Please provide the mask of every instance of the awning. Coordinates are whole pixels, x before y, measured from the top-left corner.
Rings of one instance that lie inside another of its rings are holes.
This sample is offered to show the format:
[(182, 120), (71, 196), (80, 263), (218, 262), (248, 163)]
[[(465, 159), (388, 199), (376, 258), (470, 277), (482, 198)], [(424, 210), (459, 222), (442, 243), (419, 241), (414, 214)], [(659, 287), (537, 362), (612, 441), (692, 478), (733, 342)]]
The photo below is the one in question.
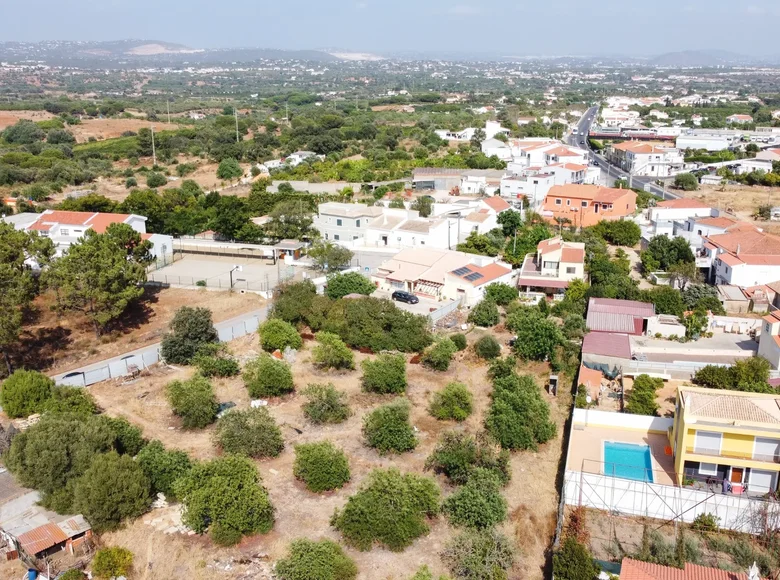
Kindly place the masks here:
[(559, 289), (568, 288), (569, 282), (560, 280), (539, 278), (524, 278), (522, 277), (517, 280), (518, 286), (525, 286), (545, 288), (557, 288)]

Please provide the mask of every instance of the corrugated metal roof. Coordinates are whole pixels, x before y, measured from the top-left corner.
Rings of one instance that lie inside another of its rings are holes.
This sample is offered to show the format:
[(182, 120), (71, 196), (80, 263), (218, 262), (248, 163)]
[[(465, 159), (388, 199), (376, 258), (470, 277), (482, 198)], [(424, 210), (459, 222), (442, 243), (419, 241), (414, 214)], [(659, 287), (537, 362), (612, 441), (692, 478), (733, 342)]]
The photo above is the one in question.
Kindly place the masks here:
[(591, 332), (584, 337), (582, 348), (582, 352), (586, 354), (609, 356), (626, 359), (631, 359), (631, 350), (630, 341), (627, 334)]
[(587, 315), (587, 326), (591, 331), (604, 332), (617, 332), (633, 334), (642, 334), (642, 318), (638, 318), (630, 314), (599, 312), (593, 312), (589, 311)]
[(65, 542), (68, 538), (58, 525), (52, 523), (48, 523), (20, 535), (17, 539), (22, 549), (29, 554), (35, 555), (49, 548), (61, 543)]
[(654, 305), (651, 303), (629, 300), (602, 298), (590, 298), (588, 307), (588, 311), (607, 312), (613, 313), (630, 314), (645, 317), (653, 316), (655, 314)]

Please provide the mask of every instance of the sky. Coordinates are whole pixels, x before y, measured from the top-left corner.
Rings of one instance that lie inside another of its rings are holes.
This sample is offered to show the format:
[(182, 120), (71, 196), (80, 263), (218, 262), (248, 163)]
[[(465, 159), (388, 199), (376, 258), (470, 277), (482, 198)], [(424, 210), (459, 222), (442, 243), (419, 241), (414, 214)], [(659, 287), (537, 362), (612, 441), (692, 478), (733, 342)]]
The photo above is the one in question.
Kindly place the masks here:
[(0, 0), (0, 41), (151, 39), (179, 43), (195, 48), (251, 47), (289, 49), (340, 49), (377, 53), (429, 51), (516, 56), (604, 55), (650, 55), (683, 50), (720, 49), (753, 56), (780, 55), (775, 39), (780, 11), (780, 0), (555, 0), (551, 2), (535, 0), (273, 0)]

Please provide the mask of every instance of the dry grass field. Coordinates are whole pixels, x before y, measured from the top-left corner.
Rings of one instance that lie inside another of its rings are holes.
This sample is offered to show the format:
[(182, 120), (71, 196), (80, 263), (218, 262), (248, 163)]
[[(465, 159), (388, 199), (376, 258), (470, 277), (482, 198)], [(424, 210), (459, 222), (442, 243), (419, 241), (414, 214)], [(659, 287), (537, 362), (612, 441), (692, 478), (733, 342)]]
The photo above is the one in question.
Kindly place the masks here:
[[(485, 363), (478, 360), (470, 350), (460, 352), (447, 372), (435, 372), (418, 365), (407, 365), (409, 387), (406, 394), (412, 405), (411, 420), (417, 431), (420, 445), (410, 454), (381, 456), (363, 444), (361, 426), (364, 415), (390, 398), (361, 392), (359, 362), (369, 356), (356, 353), (357, 371), (325, 372), (311, 364), (311, 343), (306, 343), (292, 366), (297, 390), (311, 383), (331, 382), (347, 394), (353, 415), (341, 425), (316, 426), (306, 422), (301, 408), (306, 399), (297, 393), (268, 401), (268, 408), (283, 431), (286, 446), (280, 457), (256, 462), (277, 512), (273, 532), (245, 539), (237, 548), (225, 549), (213, 547), (207, 537), (161, 534), (138, 520), (124, 530), (104, 538), (103, 542), (121, 544), (134, 552), (138, 578), (159, 579), (172, 577), (211, 578), (266, 577), (257, 573), (244, 577), (240, 563), (259, 553), (271, 563), (283, 555), (290, 541), (298, 537), (339, 539), (328, 523), (334, 509), (342, 507), (373, 468), (394, 466), (404, 471), (423, 473), (423, 465), (443, 430), (464, 429), (474, 434), (480, 431), (489, 403), (490, 384)], [(510, 578), (542, 579), (554, 528), (558, 499), (556, 480), (561, 453), (562, 428), (571, 400), (567, 393), (550, 400), (553, 420), (559, 425), (558, 437), (537, 451), (514, 453), (511, 460), (512, 480), (503, 492), (509, 503), (510, 518), (501, 528), (516, 543), (518, 559)], [(213, 427), (194, 432), (181, 429), (165, 398), (165, 385), (172, 380), (192, 375), (192, 368), (160, 368), (126, 384), (107, 382), (89, 388), (107, 414), (125, 417), (142, 428), (146, 437), (162, 439), (166, 446), (187, 451), (193, 458), (208, 459), (218, 455), (212, 441)], [(368, 552), (346, 549), (358, 564), (361, 580), (408, 579), (424, 563), (435, 573), (446, 573), (439, 555), (454, 532), (443, 516), (431, 522), (430, 533), (399, 554), (378, 547)], [(329, 439), (348, 453), (353, 480), (341, 490), (318, 495), (310, 492), (292, 476), (294, 444)], [(475, 396), (475, 413), (462, 424), (435, 420), (426, 412), (431, 395), (456, 379), (466, 384)], [(240, 377), (214, 380), (216, 395), (221, 402), (233, 401), (239, 409), (248, 407), (250, 400)], [(242, 363), (260, 354), (257, 336), (246, 336), (228, 345)], [(546, 365), (536, 364), (519, 370), (536, 375), (540, 385), (549, 371)], [(240, 564), (228, 571), (215, 564), (232, 559)], [(443, 478), (437, 478), (445, 496), (453, 491)], [(477, 331), (468, 334), (471, 344), (482, 332)]]

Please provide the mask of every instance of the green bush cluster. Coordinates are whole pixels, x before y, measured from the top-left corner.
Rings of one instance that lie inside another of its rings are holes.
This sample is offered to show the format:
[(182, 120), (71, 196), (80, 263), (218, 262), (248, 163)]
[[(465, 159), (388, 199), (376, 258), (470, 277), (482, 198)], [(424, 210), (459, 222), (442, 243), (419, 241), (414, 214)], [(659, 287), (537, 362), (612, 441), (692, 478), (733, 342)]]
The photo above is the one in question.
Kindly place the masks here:
[(553, 569), (555, 577), (564, 580), (593, 580), (599, 576), (600, 570), (599, 566), (593, 561), (593, 557), (586, 546), (575, 539), (570, 537), (565, 539), (562, 545), (553, 555)]
[(174, 413), (182, 419), (182, 426), (186, 429), (201, 429), (215, 421), (219, 406), (212, 385), (206, 378), (196, 374), (191, 379), (184, 381), (177, 380), (168, 384), (166, 388), (168, 400), (172, 407)]
[(331, 520), (331, 525), (340, 532), (348, 544), (362, 551), (370, 550), (375, 543), (397, 552), (407, 547), (417, 538), (428, 532), (426, 520), (438, 514), (440, 506), (440, 491), (432, 479), (411, 474), (403, 474), (396, 469), (392, 468), (387, 470), (379, 469), (372, 471), (358, 492), (351, 496), (342, 510), (337, 510)]
[(455, 345), (458, 351), (462, 351), (466, 349), (468, 345), (467, 339), (465, 335), (460, 333), (456, 333), (449, 337)]
[(731, 367), (724, 367), (713, 365), (709, 365), (697, 370), (693, 377), (693, 384), (714, 389), (722, 389), (775, 394), (776, 390), (768, 384), (770, 365), (768, 361), (762, 357), (757, 356), (742, 360), (737, 360)]
[(501, 346), (497, 340), (491, 335), (485, 335), (478, 339), (474, 345), (474, 349), (476, 353), (480, 358), (490, 360), (499, 357), (501, 353)]
[(396, 307), (391, 301), (369, 297), (357, 300), (333, 300), (325, 296), (318, 296), (311, 280), (283, 285), (277, 289), (271, 315), (296, 325), (304, 324), (315, 332), (324, 331), (338, 334), (345, 343), (353, 348), (367, 348), (376, 353), (384, 351), (420, 352), (433, 342), (426, 317), (412, 314)]
[(168, 499), (176, 499), (173, 493), (173, 485), (176, 480), (186, 474), (191, 467), (191, 462), (186, 452), (177, 450), (166, 450), (163, 444), (158, 440), (154, 440), (145, 446), (137, 455), (137, 462), (146, 475), (150, 482), (153, 493), (164, 493)]
[(443, 560), (454, 577), (459, 580), (508, 580), (507, 571), (511, 568), (514, 562), (514, 555), (511, 543), (504, 535), (495, 529), (481, 531), (471, 530), (463, 532), (451, 540), (447, 545), (442, 555)]
[(208, 529), (214, 541), (222, 545), (236, 544), (243, 535), (270, 532), (274, 522), (274, 509), (268, 496), (267, 490), (263, 487), (256, 467), (249, 459), (236, 456), (227, 456), (207, 462), (196, 463), (189, 472), (174, 483), (174, 492), (184, 506), (183, 522), (197, 533), (203, 533)]
[(500, 316), (498, 308), (495, 302), (487, 298), (485, 298), (475, 305), (469, 314), (468, 321), (478, 326), (485, 327), (491, 327), (496, 325), (500, 320)]
[(354, 354), (350, 349), (338, 335), (333, 333), (323, 331), (316, 334), (317, 344), (312, 351), (312, 361), (317, 365), (324, 368), (343, 369), (354, 369)]
[(243, 381), (251, 397), (256, 398), (280, 396), (293, 392), (294, 388), (292, 373), (289, 366), (284, 361), (278, 360), (267, 354), (262, 354), (258, 357), (250, 361), (246, 364), (242, 374)]
[(328, 441), (315, 443), (301, 444), (295, 446), (295, 460), (293, 470), (294, 476), (305, 483), (309, 490), (316, 493), (342, 488), (351, 478), (348, 460), (344, 452)]
[(495, 474), (503, 486), (510, 481), (509, 461), (510, 457), (509, 452), (501, 447), (484, 434), (477, 438), (465, 432), (448, 431), (443, 433), (437, 445), (426, 461), (424, 469), (445, 475), (453, 485), (462, 485), (466, 483), (475, 469), (487, 470)]
[(663, 387), (663, 379), (651, 377), (645, 374), (637, 376), (634, 380), (633, 385), (627, 397), (626, 412), (638, 415), (657, 415), (659, 407), (656, 401), (656, 394), (658, 390)]
[(459, 527), (464, 527), (482, 530), (493, 526), (505, 520), (507, 515), (507, 504), (500, 491), (501, 482), (498, 476), (490, 470), (478, 467), (472, 470), (466, 483), (444, 501), (442, 509), (452, 524)]
[(223, 344), (213, 343), (207, 343), (199, 348), (191, 362), (198, 368), (200, 374), (206, 377), (229, 377), (239, 374), (240, 368), (238, 363), (228, 352)]
[(381, 453), (402, 453), (416, 448), (417, 442), (414, 430), (409, 422), (410, 403), (404, 399), (396, 399), (396, 400), (379, 407), (367, 415), (364, 420), (362, 432), (368, 446), (376, 449)]
[(505, 283), (492, 283), (487, 286), (485, 294), (485, 299), (489, 300), (500, 306), (505, 306), (518, 298), (519, 294), (518, 288)]
[(525, 360), (553, 360), (555, 348), (564, 342), (562, 332), (554, 321), (549, 318), (537, 308), (528, 308), (524, 307), (517, 309), (507, 316), (506, 324), (507, 328), (514, 332), (517, 337), (514, 348), (516, 354)]
[(349, 294), (360, 294), (368, 296), (376, 290), (376, 286), (367, 278), (358, 272), (347, 272), (345, 273), (338, 273), (328, 276), (325, 292), (329, 299), (337, 300)]
[(213, 324), (211, 311), (207, 308), (195, 308), (184, 306), (176, 311), (170, 326), (170, 332), (163, 337), (161, 352), (162, 357), (167, 363), (176, 364), (188, 364), (203, 345), (218, 342), (218, 334)]
[(292, 542), (287, 556), (277, 561), (274, 571), (276, 576), (281, 580), (351, 580), (357, 577), (358, 571), (357, 567), (353, 560), (346, 555), (338, 544), (326, 539), (317, 542), (306, 539), (299, 539)]
[(31, 370), (17, 369), (13, 374), (3, 382), (0, 391), (0, 401), (5, 412), (10, 418), (27, 417), (32, 414), (42, 412), (47, 402), (51, 398), (54, 385), (54, 381), (40, 372)]
[(524, 449), (537, 450), (539, 444), (546, 442), (556, 436), (556, 427), (550, 418), (549, 405), (542, 396), (541, 390), (530, 375), (519, 376), (514, 372), (507, 377), (494, 379), (491, 405), (485, 420), (485, 428), (504, 448), (513, 450)]
[(218, 420), (214, 436), (215, 442), (224, 452), (256, 458), (277, 457), (285, 447), (281, 431), (266, 407), (258, 407), (241, 410), (231, 410), (227, 412)]
[(87, 417), (98, 413), (99, 410), (97, 404), (92, 396), (85, 388), (65, 386), (55, 386), (51, 392), (51, 397), (44, 403), (44, 412), (51, 415), (63, 415), (70, 414)]
[(453, 356), (457, 350), (457, 348), (450, 338), (443, 338), (439, 340), (423, 354), (421, 361), (424, 365), (434, 370), (440, 371), (444, 371), (448, 370)]
[(441, 391), (434, 393), (429, 409), (430, 414), (434, 417), (441, 420), (450, 420), (463, 421), (471, 415), (473, 408), (473, 396), (466, 385), (456, 382), (450, 382)]
[(265, 351), (272, 352), (278, 349), (283, 352), (286, 347), (294, 349), (300, 349), (302, 345), (302, 338), (294, 326), (278, 318), (271, 318), (260, 326), (258, 330), (260, 337), (261, 346)]
[(92, 561), (91, 565), (92, 573), (99, 578), (108, 579), (128, 575), (132, 568), (133, 559), (133, 555), (130, 550), (120, 547), (107, 547), (97, 551)]
[(336, 390), (333, 384), (310, 384), (301, 393), (307, 398), (307, 402), (303, 404), (303, 412), (306, 417), (315, 424), (336, 424), (344, 421), (352, 414), (346, 401), (346, 394)]
[(361, 364), (363, 372), (362, 381), (362, 386), (365, 391), (383, 394), (403, 394), (406, 390), (407, 385), (405, 357), (401, 354), (392, 354), (384, 353), (377, 356), (375, 360), (366, 359)]

